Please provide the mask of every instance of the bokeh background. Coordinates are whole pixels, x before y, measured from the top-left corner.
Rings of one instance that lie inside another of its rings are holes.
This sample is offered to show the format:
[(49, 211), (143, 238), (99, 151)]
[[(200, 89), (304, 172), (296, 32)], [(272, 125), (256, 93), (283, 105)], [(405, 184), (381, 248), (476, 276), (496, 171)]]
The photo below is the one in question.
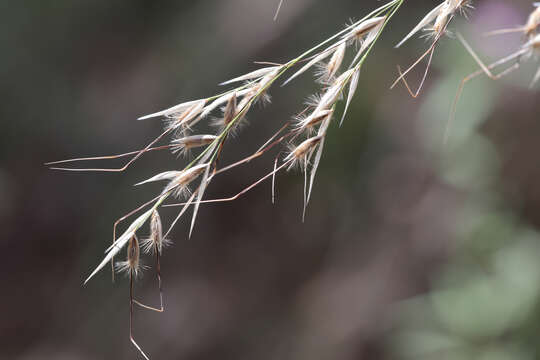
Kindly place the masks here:
[[(278, 176), (278, 203), (272, 206), (268, 182), (233, 203), (202, 206), (193, 238), (188, 241), (185, 221), (172, 233), (175, 244), (163, 257), (166, 313), (136, 312), (134, 328), (137, 340), (153, 359), (517, 359), (540, 359), (540, 235), (540, 193), (538, 92), (527, 87), (536, 69), (531, 64), (504, 80), (477, 79), (466, 88), (447, 145), (441, 140), (459, 80), (477, 67), (457, 41), (445, 39), (438, 48), (423, 95), (414, 101), (401, 86), (390, 92), (398, 64), (409, 65), (427, 46), (417, 38), (398, 51), (392, 47), (434, 6), (433, 1), (407, 1), (367, 60), (352, 108), (343, 128), (332, 127), (305, 222), (301, 221), (303, 177), (296, 172)], [(160, 185), (134, 189), (132, 184), (161, 171), (179, 168), (184, 163), (168, 153), (149, 153), (123, 174), (64, 173), (48, 170), (44, 162), (74, 157), (113, 154), (138, 149), (162, 130), (159, 120), (135, 121), (137, 117), (183, 101), (217, 93), (217, 83), (256, 68), (252, 61), (285, 61), (342, 28), (348, 18), (359, 18), (382, 3), (374, 0), (286, 0), (276, 23), (272, 19), (279, 0), (119, 1), (99, 0), (1, 1), (0, 6), (0, 123), (0, 221), (2, 230), (0, 272), (0, 359), (140, 359), (128, 340), (128, 286), (124, 278), (113, 284), (105, 270), (84, 287), (81, 282), (99, 262), (110, 241), (113, 220), (155, 195)], [(459, 20), (453, 24), (488, 62), (518, 49), (520, 35), (484, 38), (482, 32), (525, 23), (531, 1), (478, 1), (469, 21)], [(304, 99), (316, 89), (309, 74), (285, 88), (273, 87), (273, 105), (250, 113), (250, 126), (226, 146), (224, 163), (246, 156), (300, 109)], [(232, 195), (272, 168), (272, 157), (263, 157), (212, 183), (208, 197)], [(158, 300), (153, 271), (149, 270), (135, 288), (140, 297), (153, 304)], [(415, 84), (422, 74), (420, 68), (408, 78)], [(171, 210), (161, 213), (167, 223), (176, 214)]]

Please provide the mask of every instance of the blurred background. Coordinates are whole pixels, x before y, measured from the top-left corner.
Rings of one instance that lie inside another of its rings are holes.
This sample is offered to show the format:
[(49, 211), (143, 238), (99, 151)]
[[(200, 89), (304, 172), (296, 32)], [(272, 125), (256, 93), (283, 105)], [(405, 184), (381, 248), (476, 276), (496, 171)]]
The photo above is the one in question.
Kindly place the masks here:
[[(332, 126), (305, 222), (301, 222), (303, 176), (298, 173), (281, 174), (277, 180), (277, 204), (272, 206), (268, 182), (233, 203), (202, 206), (193, 238), (188, 241), (186, 220), (173, 231), (174, 246), (164, 254), (162, 267), (166, 313), (135, 312), (134, 336), (152, 359), (491, 359), (540, 359), (540, 235), (540, 169), (537, 164), (540, 104), (537, 91), (526, 88), (536, 70), (531, 64), (500, 82), (479, 78), (466, 87), (447, 145), (442, 144), (444, 129), (459, 80), (478, 68), (460, 44), (449, 38), (440, 43), (422, 96), (412, 100), (402, 87), (388, 90), (397, 73), (396, 64), (409, 65), (428, 45), (417, 38), (397, 51), (393, 46), (434, 6), (433, 1), (407, 1), (365, 63), (357, 94), (343, 127)], [(65, 173), (48, 170), (44, 162), (74, 157), (113, 154), (136, 150), (160, 133), (160, 120), (134, 121), (137, 117), (191, 99), (209, 96), (221, 90), (215, 84), (256, 68), (252, 61), (284, 62), (341, 29), (348, 18), (360, 18), (382, 3), (375, 0), (286, 0), (276, 23), (272, 19), (279, 0), (120, 1), (96, 0), (16, 1), (0, 2), (0, 37), (4, 55), (0, 57), (0, 159), (1, 286), (0, 359), (140, 359), (128, 339), (128, 282), (121, 277), (112, 285), (109, 272), (103, 271), (84, 287), (82, 281), (101, 259), (110, 241), (114, 220), (154, 196), (160, 185), (136, 188), (131, 185), (158, 172), (182, 167), (185, 162), (166, 152), (147, 154), (125, 173)], [(453, 23), (487, 62), (515, 51), (522, 40), (519, 35), (484, 38), (482, 32), (522, 24), (532, 9), (531, 1), (477, 1), (469, 21), (460, 20)], [(250, 113), (250, 126), (226, 145), (224, 164), (248, 155), (302, 107), (303, 100), (318, 89), (308, 74), (284, 88), (272, 88), (273, 105)], [(272, 156), (259, 159), (213, 182), (206, 195), (210, 198), (233, 195), (273, 167)], [(158, 296), (153, 269), (137, 283), (135, 292), (148, 303), (157, 304)], [(166, 224), (176, 215), (173, 209), (161, 212)], [(416, 85), (424, 68), (419, 68), (408, 79)]]

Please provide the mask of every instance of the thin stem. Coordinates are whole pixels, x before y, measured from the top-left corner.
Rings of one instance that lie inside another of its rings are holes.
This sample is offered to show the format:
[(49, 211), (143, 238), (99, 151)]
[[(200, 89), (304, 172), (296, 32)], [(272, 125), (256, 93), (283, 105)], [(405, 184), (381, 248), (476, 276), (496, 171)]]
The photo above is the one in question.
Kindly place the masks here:
[(168, 129), (165, 131), (155, 139), (151, 142), (143, 149), (137, 152), (138, 153), (121, 168), (64, 168), (52, 167), (51, 170), (57, 170), (77, 172), (122, 172), (126, 169), (146, 152), (156, 143), (162, 139), (165, 136), (172, 131), (172, 129)]
[(143, 352), (141, 348), (134, 339), (133, 334), (133, 315), (134, 311), (133, 308), (134, 300), (133, 279), (133, 270), (130, 270), (129, 276), (130, 300), (129, 311), (130, 315), (129, 326), (129, 334), (131, 343), (132, 343), (139, 352), (143, 355), (146, 360), (150, 360), (148, 356)]
[[(57, 161), (49, 162), (44, 164), (46, 166), (65, 163), (81, 161), (107, 160), (120, 158), (136, 154), (137, 154), (145, 149), (138, 150), (121, 154), (95, 157), (91, 157), (77, 158)], [(170, 144), (156, 147), (148, 148), (145, 152), (157, 151), (167, 149), (176, 145)]]
[(141, 307), (145, 309), (151, 310), (156, 312), (160, 312), (160, 313), (164, 311), (163, 294), (160, 263), (160, 252), (156, 243), (154, 243), (154, 249), (156, 257), (156, 274), (158, 282), (159, 293), (160, 301), (160, 307), (159, 309), (154, 307), (149, 306), (141, 303), (138, 301), (134, 299), (133, 302)]
[[(291, 163), (292, 159), (286, 162), (285, 162), (276, 169), (266, 175), (250, 185), (235, 195), (230, 197), (210, 200), (204, 200), (200, 202), (201, 204), (216, 203), (226, 202), (233, 201), (237, 199), (261, 183), (265, 180), (272, 176), (283, 168)], [(173, 207), (184, 206), (189, 205), (189, 201), (185, 203), (169, 204), (163, 205), (163, 207)]]

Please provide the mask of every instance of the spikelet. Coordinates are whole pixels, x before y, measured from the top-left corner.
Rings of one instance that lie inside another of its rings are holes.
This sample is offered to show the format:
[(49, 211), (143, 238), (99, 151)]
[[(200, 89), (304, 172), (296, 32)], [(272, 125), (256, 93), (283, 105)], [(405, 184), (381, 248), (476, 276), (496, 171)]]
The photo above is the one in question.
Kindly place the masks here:
[(282, 85), (283, 87), (294, 79), (302, 74), (316, 64), (322, 61), (332, 54), (332, 49), (328, 48), (312, 58), (308, 63), (301, 68), (295, 73), (286, 80)]
[(162, 223), (158, 211), (154, 210), (151, 217), (150, 226), (150, 233), (149, 237), (141, 241), (141, 247), (144, 253), (155, 253), (156, 251), (161, 254), (164, 247), (168, 247), (171, 243), (171, 241), (163, 238), (163, 232)]
[(408, 40), (421, 30), (429, 26), (429, 24), (433, 22), (440, 14), (443, 8), (446, 4), (446, 1), (443, 2), (429, 12), (413, 29), (403, 40), (396, 45), (396, 49), (397, 48), (404, 44)]
[(140, 262), (140, 253), (139, 242), (137, 237), (134, 233), (129, 240), (127, 251), (127, 256), (126, 261), (120, 261), (115, 264), (115, 269), (120, 273), (125, 273), (128, 275), (132, 275), (137, 278), (139, 274), (142, 269)]
[(184, 132), (189, 129), (190, 122), (196, 118), (201, 114), (204, 109), (207, 100), (201, 100), (196, 102), (180, 114), (168, 115), (165, 120), (166, 126), (165, 125), (166, 130), (176, 130), (182, 132)]
[[(236, 123), (231, 126), (229, 133), (235, 134), (237, 129), (239, 128), (241, 122), (245, 119), (245, 115), (235, 120), (237, 116), (242, 108), (250, 97), (253, 91), (249, 91), (251, 92), (243, 97), (239, 104), (238, 99), (235, 93), (230, 96), (227, 101), (226, 105), (221, 109), (222, 113), (222, 117), (214, 118), (210, 125), (217, 127), (220, 132), (227, 128), (234, 119)], [(250, 109), (247, 109), (242, 113), (244, 114)]]
[(332, 116), (333, 112), (333, 109), (327, 110), (323, 110), (315, 111), (306, 117), (299, 117), (295, 120), (297, 121), (296, 125), (296, 129), (302, 131), (306, 131), (310, 134), (314, 132), (316, 126), (323, 122), (327, 118)]
[(472, 8), (471, 1), (469, 0), (445, 0), (440, 4), (429, 12), (413, 29), (396, 47), (399, 47), (417, 33), (422, 30), (426, 32), (425, 36), (429, 38), (438, 38), (448, 31), (447, 28), (449, 23), (455, 15), (458, 12), (465, 16), (467, 10)]
[(258, 103), (264, 106), (271, 103), (271, 97), (268, 91), (270, 86), (276, 78), (281, 68), (282, 67), (275, 67), (275, 69), (263, 77), (256, 83), (253, 85), (251, 94), (253, 97), (257, 96), (255, 99), (257, 103)]
[(154, 113), (144, 116), (138, 118), (137, 120), (143, 120), (155, 117), (161, 117), (163, 116), (168, 117), (182, 114), (183, 113), (189, 108), (201, 101), (205, 101), (203, 100), (192, 100), (194, 101), (190, 101), (179, 104), (167, 109)]
[(158, 174), (148, 179), (141, 182), (135, 184), (134, 186), (137, 186), (152, 182), (160, 181), (165, 180), (170, 180), (178, 176), (183, 172), (179, 171), (167, 171)]
[(353, 28), (341, 38), (348, 42), (353, 42), (359, 45), (363, 45), (364, 41), (370, 34), (378, 32), (378, 28), (385, 22), (386, 18), (385, 16), (381, 17), (375, 17), (362, 22)]
[(222, 121), (224, 126), (226, 126), (230, 124), (230, 123), (234, 118), (237, 114), (238, 110), (237, 103), (237, 99), (236, 94), (232, 94), (234, 95), (228, 101), (226, 106), (223, 110), (223, 117)]
[(424, 29), (427, 32), (426, 37), (429, 38), (434, 38), (438, 35), (444, 32), (455, 10), (454, 9), (455, 6), (448, 1), (441, 9), (438, 14), (432, 26)]
[(335, 50), (332, 56), (327, 64), (322, 64), (317, 68), (319, 69), (317, 73), (319, 82), (325, 84), (331, 81), (335, 76), (341, 66), (342, 63), (345, 56), (347, 45), (344, 41)]
[(135, 186), (158, 181), (166, 180), (170, 180), (169, 184), (165, 188), (161, 194), (165, 194), (172, 191), (174, 196), (181, 197), (190, 193), (188, 186), (191, 182), (197, 178), (208, 166), (208, 164), (200, 164), (187, 169), (182, 171), (167, 171), (156, 175), (148, 179), (138, 183)]
[(187, 155), (191, 149), (208, 145), (218, 138), (217, 136), (211, 135), (193, 135), (191, 136), (184, 137), (177, 139), (173, 140), (171, 148), (172, 153), (180, 155)]
[(282, 67), (280, 66), (272, 66), (270, 67), (262, 68), (230, 80), (221, 83), (220, 85), (226, 85), (238, 82), (253, 80), (260, 79), (270, 74), (277, 72)]
[[(316, 105), (316, 110), (318, 111), (331, 109), (336, 102), (341, 98), (343, 88), (349, 80), (355, 71), (355, 69), (349, 69), (337, 78), (328, 89), (324, 92), (319, 101)], [(316, 97), (312, 99), (317, 99)]]
[(253, 90), (250, 88), (240, 90), (228, 93), (219, 97), (212, 102), (206, 106), (201, 114), (201, 118), (205, 118), (209, 115), (215, 110), (228, 103), (233, 96), (238, 98), (243, 96), (251, 92)]
[(287, 169), (289, 170), (293, 168), (298, 166), (302, 169), (306, 169), (310, 157), (313, 152), (322, 139), (322, 136), (316, 136), (308, 139), (303, 142), (299, 145), (295, 147), (291, 147), (290, 153), (285, 157), (285, 162), (291, 162)]
[(164, 194), (172, 191), (172, 195), (178, 198), (182, 198), (190, 194), (190, 191), (188, 185), (193, 181), (200, 175), (208, 168), (209, 164), (201, 164), (183, 171), (182, 171), (173, 178), (165, 188), (162, 193)]

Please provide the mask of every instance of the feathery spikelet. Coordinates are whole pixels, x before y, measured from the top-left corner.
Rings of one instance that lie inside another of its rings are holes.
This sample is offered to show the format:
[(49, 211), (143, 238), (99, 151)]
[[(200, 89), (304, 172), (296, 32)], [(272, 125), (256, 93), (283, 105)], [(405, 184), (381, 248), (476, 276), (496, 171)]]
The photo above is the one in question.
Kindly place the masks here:
[(168, 247), (171, 243), (171, 241), (163, 238), (163, 232), (162, 223), (158, 211), (154, 210), (151, 217), (150, 226), (150, 233), (149, 237), (141, 241), (141, 247), (144, 253), (155, 253), (156, 251), (161, 255), (163, 248)]
[(223, 95), (219, 97), (206, 106), (201, 114), (201, 118), (205, 118), (209, 115), (215, 110), (228, 103), (233, 96), (238, 98), (243, 96), (251, 92), (251, 88), (248, 88), (240, 90), (234, 91)]
[(181, 197), (190, 193), (188, 186), (191, 182), (197, 178), (208, 166), (208, 164), (201, 164), (192, 167), (188, 169), (181, 171), (167, 171), (156, 175), (151, 178), (135, 184), (136, 186), (152, 182), (160, 181), (165, 180), (170, 180), (169, 184), (165, 188), (162, 193), (163, 194), (173, 191), (173, 195), (177, 197)]
[(191, 136), (184, 137), (172, 140), (172, 145), (171, 149), (172, 153), (180, 155), (187, 155), (191, 149), (208, 145), (218, 138), (217, 136), (211, 135), (193, 135)]
[(183, 172), (180, 171), (167, 171), (158, 174), (148, 179), (141, 182), (135, 184), (134, 186), (137, 186), (152, 182), (160, 181), (165, 180), (169, 180), (174, 178), (178, 176)]
[(370, 34), (377, 33), (380, 27), (386, 20), (386, 15), (385, 16), (372, 18), (362, 22), (353, 28), (341, 38), (348, 42), (353, 42), (361, 46), (365, 40)]
[(435, 20), (431, 26), (427, 26), (423, 29), (426, 33), (422, 36), (428, 39), (435, 39), (442, 34), (448, 31), (447, 27), (455, 12), (455, 7), (452, 1), (447, 1), (440, 10)]
[(251, 89), (250, 92), (242, 97), (242, 100), (238, 104), (238, 99), (235, 92), (229, 97), (225, 106), (221, 108), (222, 113), (222, 117), (214, 118), (210, 125), (217, 127), (219, 130), (221, 132), (225, 130), (234, 119), (235, 123), (229, 129), (229, 133), (235, 136), (237, 131), (242, 125), (246, 118), (245, 115), (250, 109), (245, 109), (242, 116), (238, 118), (239, 113), (243, 108), (249, 101), (253, 95), (253, 91)]
[(298, 166), (302, 169), (306, 169), (310, 157), (316, 147), (321, 141), (323, 137), (321, 136), (316, 136), (308, 139), (304, 141), (299, 145), (295, 147), (291, 146), (290, 152), (285, 158), (285, 162), (291, 162), (287, 169), (288, 170)]
[(179, 114), (168, 115), (165, 120), (166, 126), (166, 130), (175, 130), (183, 132), (189, 129), (190, 122), (200, 115), (204, 108), (207, 100), (199, 100), (186, 109), (186, 110)]
[(232, 84), (232, 83), (258, 79), (260, 79), (270, 74), (277, 72), (282, 67), (280, 66), (270, 66), (272, 67), (268, 67), (262, 68), (246, 74), (221, 83), (218, 85), (225, 85)]
[(227, 103), (227, 104), (223, 110), (223, 117), (222, 121), (224, 126), (227, 126), (234, 118), (237, 114), (238, 112), (237, 103), (237, 99), (236, 94), (233, 94)]
[(127, 251), (127, 256), (126, 261), (120, 261), (115, 264), (115, 269), (120, 273), (124, 273), (133, 275), (134, 277), (138, 277), (139, 273), (142, 269), (140, 262), (140, 253), (139, 242), (137, 237), (134, 233), (130, 239), (128, 244)]
[(332, 56), (327, 64), (321, 64), (317, 73), (319, 82), (324, 84), (330, 82), (335, 76), (341, 66), (346, 52), (347, 44), (343, 41), (334, 51)]
[[(343, 88), (350, 79), (350, 78), (355, 71), (355, 69), (349, 69), (337, 78), (332, 84), (323, 94), (320, 98), (318, 104), (316, 104), (316, 110), (318, 111), (331, 109), (334, 104), (341, 98)], [(318, 98), (316, 97), (312, 97), (312, 101)]]
[(428, 37), (437, 38), (443, 35), (447, 30), (448, 25), (457, 12), (464, 14), (466, 10), (472, 8), (469, 0), (445, 0), (426, 15), (415, 27), (396, 47), (399, 47), (417, 33), (422, 30), (426, 31), (426, 36)]
[(200, 175), (208, 168), (209, 164), (201, 164), (183, 171), (182, 171), (173, 178), (163, 191), (163, 194), (167, 193), (172, 191), (172, 195), (178, 198), (182, 198), (190, 194), (190, 189), (189, 191), (188, 185), (193, 181)]
[(436, 20), (440, 15), (445, 7), (447, 3), (445, 0), (444, 2), (440, 4), (429, 12), (402, 41), (397, 44), (396, 47), (397, 48), (404, 44), (408, 40), (421, 30), (429, 26), (429, 24)]
[(290, 82), (294, 79), (302, 74), (316, 64), (320, 63), (322, 61), (332, 54), (332, 48), (328, 48), (315, 56), (305, 65), (301, 68), (284, 82), (282, 86), (284, 86)]
[[(271, 103), (271, 97), (268, 91), (269, 87), (276, 78), (281, 68), (276, 66), (274, 70), (263, 77), (256, 83), (253, 85), (251, 94), (255, 101), (259, 103), (264, 106)], [(250, 97), (247, 94), (246, 97)], [(239, 107), (240, 109), (243, 107)]]
[(327, 118), (332, 116), (334, 110), (330, 109), (331, 110), (323, 110), (315, 111), (308, 116), (304, 117), (299, 117), (295, 120), (297, 121), (296, 125), (296, 129), (303, 131), (306, 131), (311, 134), (315, 131), (315, 127), (321, 123)]
[(205, 101), (203, 100), (192, 100), (194, 101), (190, 101), (179, 104), (167, 109), (154, 113), (144, 116), (138, 118), (137, 120), (143, 120), (155, 117), (160, 117), (164, 116), (167, 117), (172, 116), (179, 115), (183, 113), (189, 108), (201, 101)]

